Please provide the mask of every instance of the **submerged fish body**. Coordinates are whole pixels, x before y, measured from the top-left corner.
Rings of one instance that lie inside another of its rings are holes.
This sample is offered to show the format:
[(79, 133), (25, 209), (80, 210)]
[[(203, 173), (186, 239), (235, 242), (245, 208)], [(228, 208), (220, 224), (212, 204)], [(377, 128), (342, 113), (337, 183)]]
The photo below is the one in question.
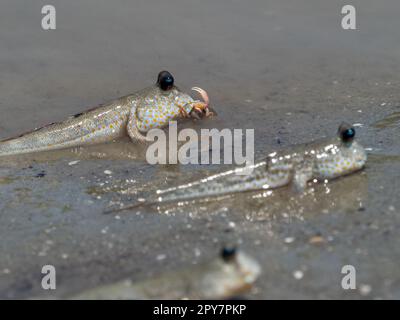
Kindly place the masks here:
[[(182, 185), (162, 190), (157, 190), (154, 200), (150, 198), (147, 204), (154, 204), (173, 201), (181, 201), (197, 198), (203, 198), (247, 191), (272, 189), (291, 184), (298, 190), (304, 190), (308, 181), (315, 179), (320, 180), (328, 180), (343, 176), (362, 169), (366, 163), (367, 157), (365, 150), (354, 138), (355, 130), (349, 125), (343, 124), (339, 127), (338, 136), (296, 146), (282, 151), (269, 154), (266, 160), (246, 168), (240, 168), (220, 173)], [(244, 170), (250, 174), (243, 175)], [(121, 210), (130, 209), (126, 207)]]
[(174, 272), (165, 273), (146, 280), (135, 283), (128, 279), (112, 284), (88, 290), (68, 298), (81, 300), (104, 299), (219, 299), (231, 297), (246, 291), (252, 286), (258, 277), (261, 271), (259, 264), (254, 260), (242, 252), (228, 251), (224, 251), (221, 256), (204, 264)]

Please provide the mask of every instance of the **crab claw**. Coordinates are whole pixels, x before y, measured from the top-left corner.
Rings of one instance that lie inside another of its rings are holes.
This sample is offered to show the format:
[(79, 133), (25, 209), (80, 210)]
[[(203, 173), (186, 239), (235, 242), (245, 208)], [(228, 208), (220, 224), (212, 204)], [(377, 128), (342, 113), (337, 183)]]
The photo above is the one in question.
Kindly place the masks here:
[(208, 108), (209, 105), (209, 99), (208, 95), (206, 91), (198, 87), (192, 87), (191, 90), (198, 92), (204, 101), (204, 102)]
[(197, 92), (198, 92), (203, 100), (203, 102), (199, 101), (196, 101), (193, 106), (193, 110), (197, 111), (200, 114), (205, 113), (205, 116), (212, 116), (213, 114), (214, 113), (210, 111), (209, 106), (209, 99), (208, 95), (206, 91), (198, 87), (194, 87), (190, 89)]
[(182, 118), (189, 118), (190, 116), (184, 108), (183, 106), (179, 106), (179, 113)]

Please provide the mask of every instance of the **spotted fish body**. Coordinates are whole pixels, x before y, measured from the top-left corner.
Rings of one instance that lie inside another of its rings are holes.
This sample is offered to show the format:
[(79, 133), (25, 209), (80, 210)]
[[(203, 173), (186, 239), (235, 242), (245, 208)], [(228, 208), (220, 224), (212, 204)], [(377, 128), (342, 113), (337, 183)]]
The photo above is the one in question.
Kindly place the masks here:
[(162, 95), (154, 97), (150, 95), (145, 98), (142, 103), (145, 107), (138, 108), (138, 118), (141, 119), (139, 126), (139, 131), (146, 132), (151, 129), (160, 128), (167, 126), (169, 122), (176, 119), (180, 117), (180, 110), (184, 109), (186, 113), (190, 113), (192, 106), (193, 100), (190, 96), (186, 95), (181, 95), (176, 97), (174, 103), (171, 103), (171, 97)]
[[(366, 151), (356, 140), (345, 141), (339, 136), (293, 147), (288, 150), (269, 154), (266, 160), (246, 168), (240, 168), (216, 174), (200, 180), (167, 189), (157, 191), (154, 202), (150, 200), (149, 204), (155, 204), (165, 202), (217, 196), (232, 193), (247, 191), (272, 189), (291, 184), (298, 190), (303, 190), (311, 179), (328, 180), (352, 173), (363, 168), (367, 159)], [(244, 171), (252, 173), (243, 175)], [(121, 210), (129, 209), (129, 206)]]
[(219, 257), (208, 262), (189, 268), (172, 272), (164, 273), (146, 280), (135, 283), (128, 279), (112, 284), (91, 289), (68, 298), (81, 300), (104, 299), (219, 299), (228, 298), (244, 292), (251, 288), (251, 287), (258, 277), (261, 271), (259, 264), (252, 258), (241, 252), (237, 252), (228, 257)]
[(0, 156), (12, 155), (43, 151), (93, 144), (111, 141), (122, 136), (129, 135), (133, 141), (146, 141), (142, 134), (153, 128), (161, 128), (167, 125), (170, 120), (175, 120), (182, 117), (179, 109), (184, 109), (188, 115), (197, 101), (193, 100), (188, 94), (181, 92), (176, 86), (166, 92), (155, 85), (138, 92), (115, 100), (110, 103), (71, 117), (64, 122), (54, 123), (10, 139), (0, 141)]

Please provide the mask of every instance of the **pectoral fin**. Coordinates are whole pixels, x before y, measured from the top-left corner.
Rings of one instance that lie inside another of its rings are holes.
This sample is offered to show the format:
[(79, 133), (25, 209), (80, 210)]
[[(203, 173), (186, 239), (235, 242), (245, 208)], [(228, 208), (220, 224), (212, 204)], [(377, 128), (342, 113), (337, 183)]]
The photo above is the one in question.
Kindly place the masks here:
[(144, 143), (148, 142), (147, 138), (140, 132), (138, 128), (140, 124), (140, 120), (137, 115), (137, 107), (136, 105), (131, 108), (131, 113), (130, 111), (127, 127), (127, 131), (129, 136), (133, 142), (137, 142)]
[(312, 179), (313, 170), (312, 161), (306, 160), (301, 163), (295, 165), (293, 169), (293, 173), (292, 184), (293, 188), (296, 192), (303, 193), (307, 185), (307, 182)]

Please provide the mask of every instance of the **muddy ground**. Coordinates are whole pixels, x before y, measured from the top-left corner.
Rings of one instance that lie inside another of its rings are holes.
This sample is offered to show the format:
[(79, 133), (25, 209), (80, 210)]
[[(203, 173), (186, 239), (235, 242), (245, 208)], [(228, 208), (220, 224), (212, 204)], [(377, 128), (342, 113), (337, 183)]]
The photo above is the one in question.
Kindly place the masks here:
[[(5, 138), (54, 121), (152, 84), (159, 70), (167, 69), (173, 73), (178, 84), (186, 90), (197, 84), (208, 91), (219, 117), (185, 125), (192, 127), (255, 129), (255, 148), (257, 157), (291, 145), (335, 134), (339, 124), (344, 120), (357, 125), (357, 139), (368, 149), (369, 159), (365, 171), (316, 187), (301, 197), (283, 188), (269, 197), (259, 193), (243, 194), (217, 201), (131, 211), (107, 216), (102, 211), (114, 205), (134, 202), (140, 194), (221, 170), (218, 165), (152, 166), (146, 163), (143, 149), (132, 145), (126, 140), (99, 146), (0, 160), (0, 298), (26, 298), (48, 295), (41, 288), (41, 267), (46, 264), (55, 265), (57, 272), (57, 294), (67, 294), (128, 277), (140, 280), (165, 271), (189, 266), (214, 257), (222, 245), (235, 244), (259, 261), (263, 269), (262, 275), (246, 298), (341, 298), (348, 299), (371, 298), (400, 299), (399, 245), (400, 214), (400, 143), (398, 136), (400, 121), (400, 41), (399, 1), (352, 0), (357, 12), (357, 30), (342, 30), (341, 25), (341, 1), (279, 0), (224, 1), (150, 0), (123, 1), (87, 0), (76, 2), (52, 1), (57, 11), (57, 30), (41, 30), (41, 7), (46, 3), (3, 0), (0, 5), (0, 137)], [(357, 269), (357, 289), (345, 291), (341, 286), (341, 268), (349, 263)]]

